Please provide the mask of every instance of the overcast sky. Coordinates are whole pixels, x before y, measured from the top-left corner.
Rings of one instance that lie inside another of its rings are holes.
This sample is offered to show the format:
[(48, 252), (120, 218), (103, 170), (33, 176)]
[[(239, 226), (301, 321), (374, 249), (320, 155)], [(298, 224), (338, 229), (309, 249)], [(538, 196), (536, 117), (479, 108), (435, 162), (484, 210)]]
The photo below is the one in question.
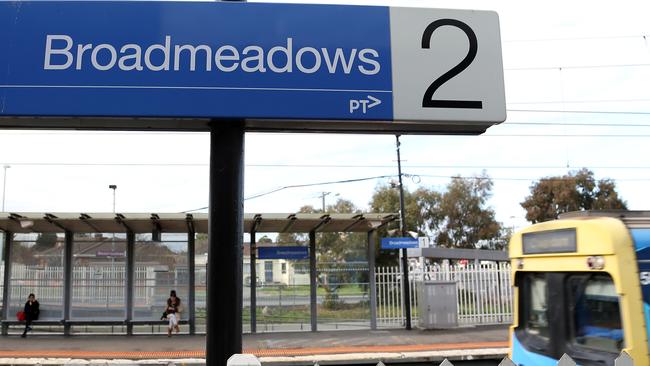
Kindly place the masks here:
[[(390, 1), (350, 1), (324, 2), (337, 3), (497, 10), (500, 16), (508, 116), (506, 123), (490, 128), (483, 136), (469, 137), (437, 136), (402, 136), (403, 173), (412, 175), (404, 180), (409, 190), (421, 186), (443, 189), (452, 175), (474, 176), (484, 169), (495, 182), (491, 206), (496, 210), (498, 219), (509, 226), (522, 227), (525, 213), (519, 204), (528, 193), (532, 182), (544, 176), (564, 174), (568, 171), (586, 167), (594, 171), (597, 178), (613, 178), (630, 209), (650, 209), (650, 197), (647, 193), (650, 177), (650, 47), (647, 39), (650, 34), (650, 1)], [(119, 212), (180, 212), (207, 206), (209, 142), (207, 133), (177, 133), (9, 131), (0, 131), (0, 167), (7, 165), (5, 212), (111, 212), (113, 199), (109, 184), (117, 184), (116, 205)], [(321, 192), (332, 192), (325, 198), (329, 205), (338, 197), (352, 200), (360, 208), (366, 208), (376, 186), (388, 183), (389, 178), (370, 179), (359, 182), (286, 189), (256, 198), (249, 198), (284, 186), (396, 175), (395, 137), (389, 135), (251, 134), (246, 135), (245, 212), (294, 212), (304, 205), (321, 206)]]

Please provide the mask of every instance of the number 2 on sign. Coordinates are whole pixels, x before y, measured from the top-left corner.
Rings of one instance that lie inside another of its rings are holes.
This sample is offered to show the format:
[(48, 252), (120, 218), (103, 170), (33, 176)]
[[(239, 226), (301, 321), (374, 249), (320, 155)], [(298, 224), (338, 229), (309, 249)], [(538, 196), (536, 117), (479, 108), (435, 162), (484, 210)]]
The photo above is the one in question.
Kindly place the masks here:
[(433, 99), (433, 95), (439, 87), (466, 69), (472, 62), (476, 56), (478, 48), (478, 43), (477, 38), (473, 30), (465, 23), (461, 21), (453, 19), (439, 19), (428, 25), (425, 30), (422, 37), (422, 49), (429, 49), (432, 36), (436, 29), (442, 26), (453, 26), (463, 31), (469, 40), (469, 49), (467, 54), (461, 62), (432, 82), (425, 92), (422, 101), (422, 107), (427, 108), (452, 108), (475, 109), (482, 109), (482, 101), (445, 100)]

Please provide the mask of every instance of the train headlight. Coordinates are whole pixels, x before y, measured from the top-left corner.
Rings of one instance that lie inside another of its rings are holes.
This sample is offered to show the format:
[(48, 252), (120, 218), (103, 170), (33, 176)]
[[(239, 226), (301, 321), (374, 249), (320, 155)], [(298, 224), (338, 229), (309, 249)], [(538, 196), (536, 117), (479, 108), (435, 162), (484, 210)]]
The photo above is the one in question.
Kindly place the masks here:
[(587, 258), (587, 264), (590, 269), (595, 270), (601, 270), (604, 268), (605, 264), (605, 259), (601, 256), (591, 256)]

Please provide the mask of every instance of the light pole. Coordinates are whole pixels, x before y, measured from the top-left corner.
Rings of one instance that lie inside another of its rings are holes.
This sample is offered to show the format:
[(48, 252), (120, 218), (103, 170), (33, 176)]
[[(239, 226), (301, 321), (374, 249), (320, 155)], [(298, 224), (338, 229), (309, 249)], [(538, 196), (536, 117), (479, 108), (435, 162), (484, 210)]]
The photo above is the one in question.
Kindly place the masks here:
[(116, 211), (116, 193), (117, 185), (109, 185), (109, 189), (112, 189), (113, 191), (113, 213), (117, 212)]
[[(401, 257), (403, 274), (403, 292), (404, 296), (403, 299), (406, 321), (405, 325), (407, 330), (411, 330), (411, 317), (410, 294), (409, 273), (407, 252), (407, 248), (402, 248), (402, 259)], [(400, 143), (399, 139), (400, 135), (396, 135), (396, 147), (398, 168), (399, 182), (400, 213), (400, 232), (402, 237), (406, 237), (405, 208), (401, 166), (400, 147)]]
[(7, 169), (10, 168), (10, 165), (4, 165), (3, 185), (2, 202), (2, 212), (6, 211), (5, 210), (5, 201), (6, 185)]
[[(115, 205), (116, 199), (116, 193), (117, 185), (109, 185), (109, 189), (113, 189), (113, 214), (115, 214), (116, 210), (116, 203)], [(112, 234), (113, 237), (111, 243), (111, 262), (114, 266), (115, 256), (114, 258), (115, 246), (115, 233)]]

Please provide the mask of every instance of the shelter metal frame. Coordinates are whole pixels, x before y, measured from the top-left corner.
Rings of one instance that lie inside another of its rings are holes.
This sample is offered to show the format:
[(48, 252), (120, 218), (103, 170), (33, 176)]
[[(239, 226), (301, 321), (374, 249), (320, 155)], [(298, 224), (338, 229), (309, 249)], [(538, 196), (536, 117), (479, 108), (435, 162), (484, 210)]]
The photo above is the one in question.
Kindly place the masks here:
[[(0, 230), (5, 234), (3, 242), (4, 278), (2, 300), (2, 334), (7, 335), (10, 324), (18, 323), (10, 318), (11, 268), (13, 235), (20, 233), (63, 233), (65, 245), (63, 254), (64, 274), (63, 319), (46, 322), (63, 325), (65, 335), (70, 335), (72, 325), (125, 325), (129, 336), (133, 334), (133, 325), (160, 324), (158, 320), (133, 320), (135, 269), (135, 235), (141, 233), (152, 233), (152, 240), (160, 240), (162, 233), (187, 233), (189, 283), (188, 314), (189, 334), (196, 334), (196, 313), (194, 292), (195, 278), (195, 233), (208, 233), (208, 214), (198, 213), (193, 214), (93, 213), (0, 213)], [(126, 315), (124, 320), (104, 320), (100, 321), (74, 320), (71, 315), (73, 271), (73, 241), (75, 233), (126, 233)], [(317, 331), (317, 307), (316, 232), (367, 232), (368, 243), (367, 250), (370, 275), (371, 329), (376, 329), (376, 311), (373, 306), (376, 302), (374, 267), (376, 237), (376, 230), (399, 218), (396, 214), (365, 213), (361, 214), (244, 214), (243, 231), (251, 235), (250, 279), (251, 309), (256, 308), (256, 233), (309, 233), (310, 295), (311, 331)], [(256, 333), (256, 315), (251, 311), (251, 332)]]

